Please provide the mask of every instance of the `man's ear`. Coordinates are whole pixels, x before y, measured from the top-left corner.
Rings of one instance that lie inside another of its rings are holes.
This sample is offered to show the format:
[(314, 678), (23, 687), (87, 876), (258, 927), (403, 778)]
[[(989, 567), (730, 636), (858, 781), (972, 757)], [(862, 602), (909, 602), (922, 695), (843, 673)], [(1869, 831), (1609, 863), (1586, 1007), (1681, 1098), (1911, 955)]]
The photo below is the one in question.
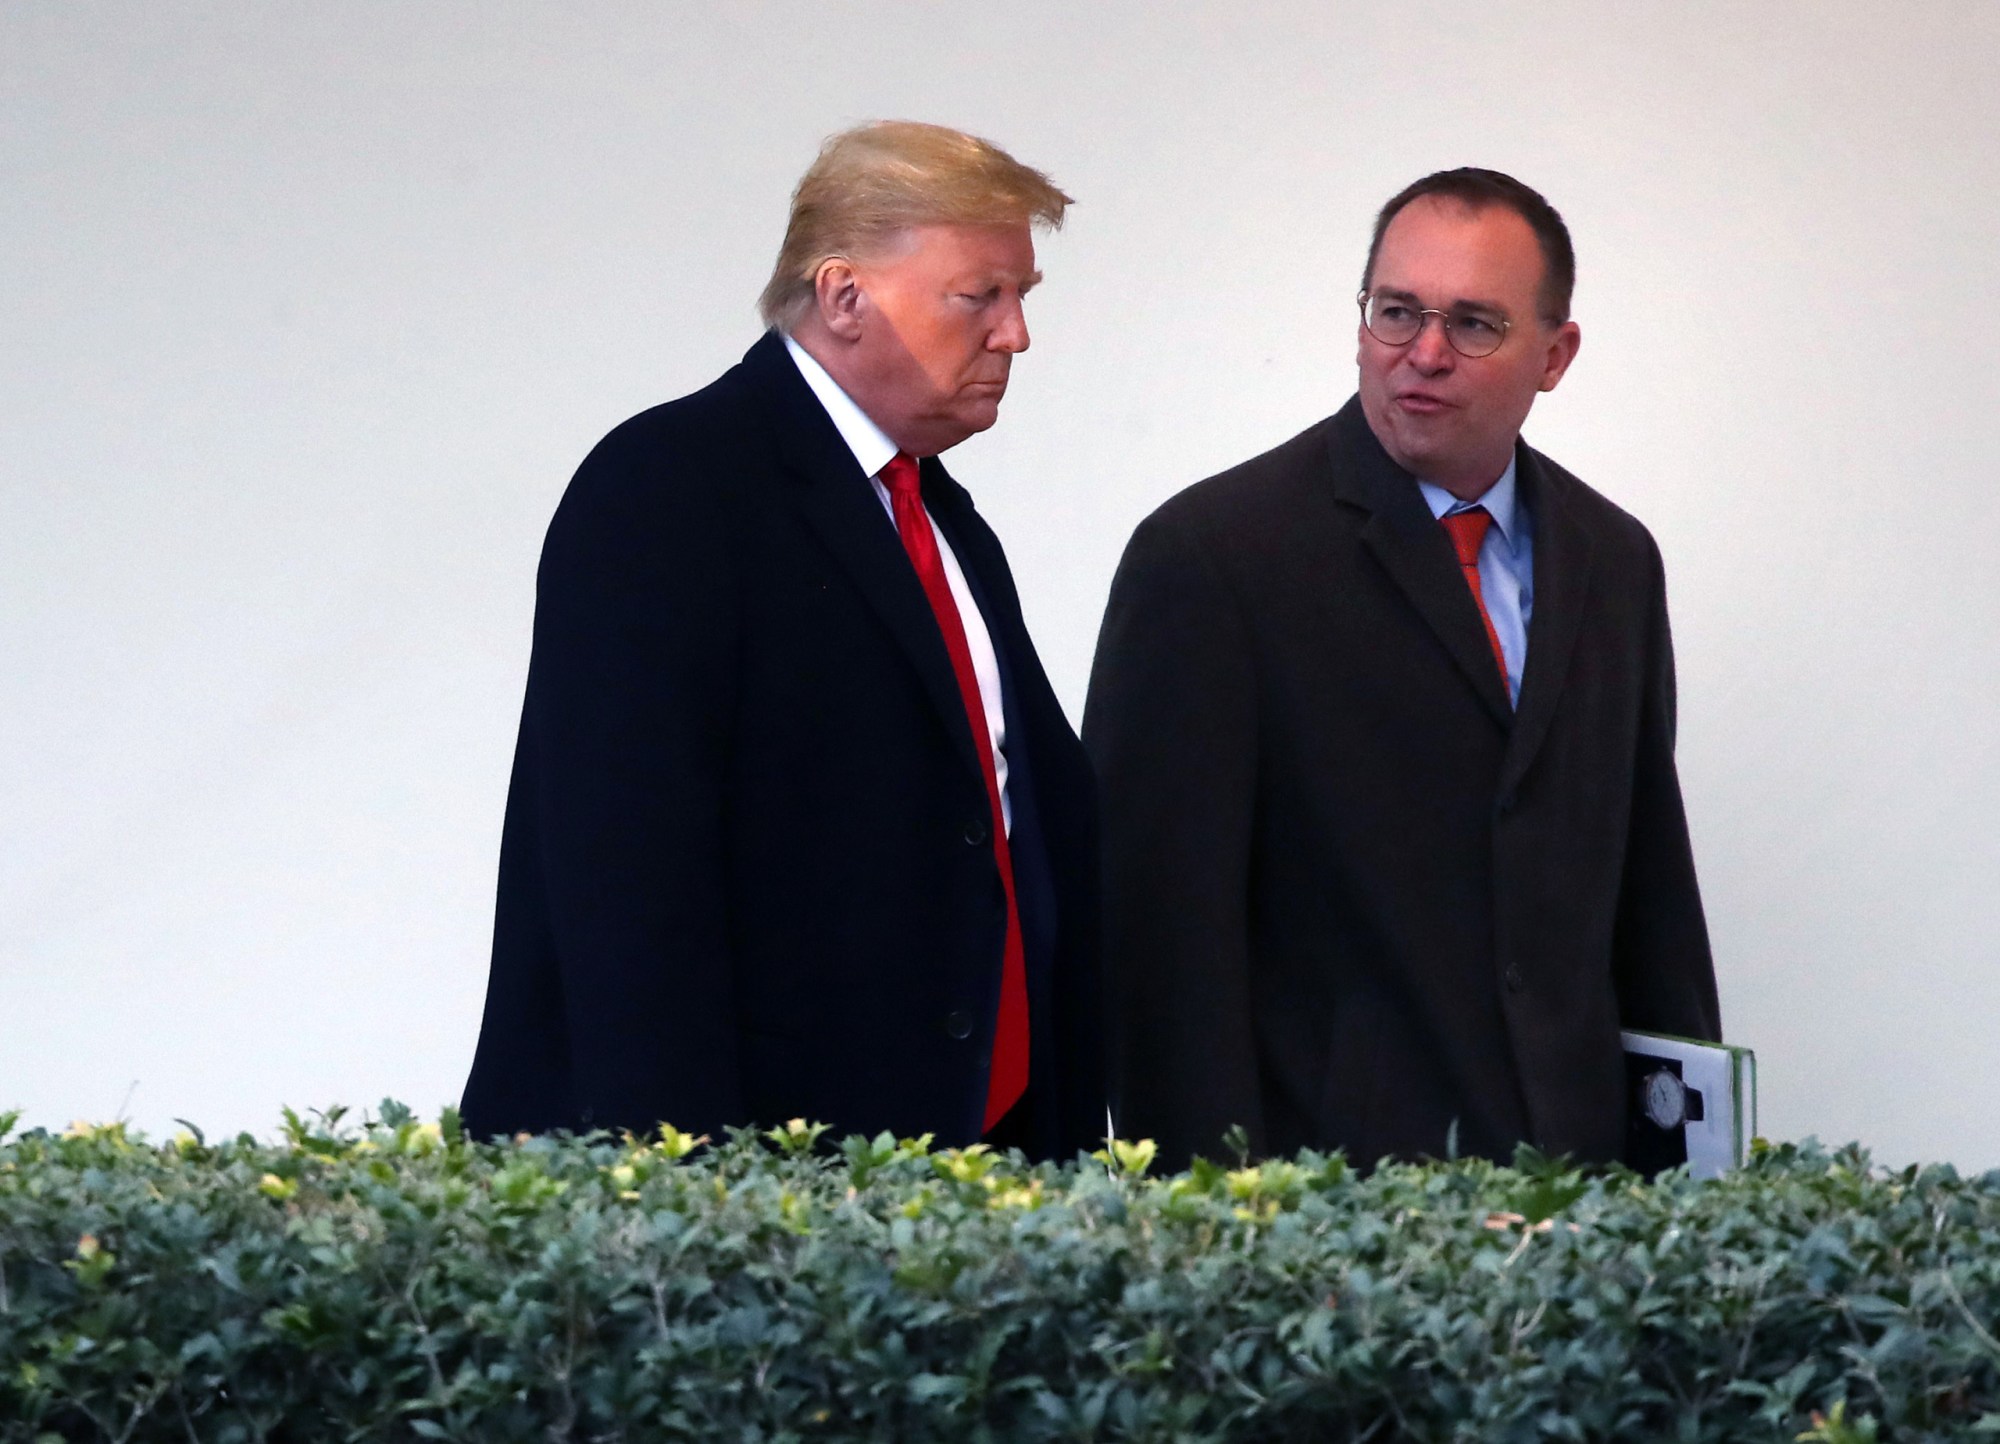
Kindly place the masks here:
[(833, 257), (822, 262), (815, 276), (815, 291), (819, 316), (828, 331), (843, 341), (851, 342), (859, 338), (862, 312), (866, 307), (867, 299), (853, 264), (845, 257)]
[(1539, 388), (1544, 393), (1554, 389), (1574, 359), (1580, 347), (1580, 327), (1573, 321), (1566, 321), (1557, 328), (1551, 342)]

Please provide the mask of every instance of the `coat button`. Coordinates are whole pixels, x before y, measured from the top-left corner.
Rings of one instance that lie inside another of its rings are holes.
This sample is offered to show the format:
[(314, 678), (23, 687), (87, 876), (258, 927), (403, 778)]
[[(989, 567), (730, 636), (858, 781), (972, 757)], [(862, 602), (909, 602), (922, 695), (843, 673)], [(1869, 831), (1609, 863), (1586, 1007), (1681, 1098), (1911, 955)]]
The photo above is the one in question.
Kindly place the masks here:
[(943, 1031), (952, 1039), (962, 1041), (970, 1037), (973, 1031), (974, 1021), (972, 1014), (965, 1010), (953, 1010), (946, 1015), (942, 1021)]
[(1514, 965), (1510, 965), (1505, 969), (1504, 978), (1507, 988), (1511, 991), (1518, 991), (1522, 988), (1524, 980), (1520, 969)]
[(988, 825), (984, 819), (974, 818), (966, 824), (964, 831), (964, 840), (970, 846), (979, 846), (986, 843), (989, 836)]
[(1513, 812), (1517, 805), (1517, 795), (1511, 791), (1501, 795), (1496, 804), (1496, 813), (1500, 816), (1505, 816)]

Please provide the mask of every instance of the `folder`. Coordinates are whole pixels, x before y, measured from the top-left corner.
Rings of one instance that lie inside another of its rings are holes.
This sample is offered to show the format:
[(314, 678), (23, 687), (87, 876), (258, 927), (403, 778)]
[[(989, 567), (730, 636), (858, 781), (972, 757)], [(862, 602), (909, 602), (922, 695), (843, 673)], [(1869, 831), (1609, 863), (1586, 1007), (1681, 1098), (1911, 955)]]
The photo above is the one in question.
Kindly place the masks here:
[(1714, 1178), (1743, 1163), (1756, 1130), (1756, 1064), (1751, 1049), (1655, 1033), (1625, 1031), (1620, 1034), (1626, 1057), (1628, 1131), (1625, 1162), (1648, 1175), (1685, 1164), (1693, 1178)]

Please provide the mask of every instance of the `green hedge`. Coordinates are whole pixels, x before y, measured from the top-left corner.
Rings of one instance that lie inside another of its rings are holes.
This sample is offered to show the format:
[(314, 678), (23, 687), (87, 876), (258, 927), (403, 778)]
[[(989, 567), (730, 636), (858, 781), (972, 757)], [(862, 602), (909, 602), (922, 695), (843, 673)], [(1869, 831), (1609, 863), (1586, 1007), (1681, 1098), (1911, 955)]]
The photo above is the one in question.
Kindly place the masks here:
[(485, 1146), (391, 1104), (364, 1127), (288, 1116), (284, 1140), (146, 1144), (115, 1124), (0, 1143), (0, 1429), (7, 1440), (1120, 1440), (1939, 1439), (2000, 1432), (2000, 1174), (1967, 1180), (1945, 1167), (1886, 1173), (1855, 1150), (1768, 1148), (1742, 1173), (1714, 1184), (1573, 1172), (1526, 1154), (1510, 1169), (1479, 1162), (1387, 1167), (1362, 1178), (1335, 1155), (1147, 1179), (1148, 1145), (1059, 1167), (887, 1138), (833, 1141), (799, 1125), (706, 1148), (670, 1130), (648, 1143), (598, 1137)]

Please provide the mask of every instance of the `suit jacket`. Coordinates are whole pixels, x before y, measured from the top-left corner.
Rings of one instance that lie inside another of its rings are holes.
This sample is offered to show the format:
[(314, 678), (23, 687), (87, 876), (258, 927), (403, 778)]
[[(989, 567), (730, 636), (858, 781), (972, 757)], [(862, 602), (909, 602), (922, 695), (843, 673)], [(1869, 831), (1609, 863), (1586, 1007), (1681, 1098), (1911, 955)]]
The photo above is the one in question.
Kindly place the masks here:
[[(980, 1130), (1000, 981), (1006, 915), (978, 755), (942, 636), (891, 520), (774, 331), (713, 385), (621, 424), (582, 463), (550, 526), (540, 567), (533, 650), (503, 835), (491, 976), (480, 1040), (462, 1109), (476, 1133), (673, 1125), (703, 1132), (805, 1116), (844, 1131), (934, 1133), (942, 1144), (969, 1144)], [(1034, 1152), (1056, 1156), (1102, 1137), (1104, 1115), (1096, 950), (1094, 802), (1087, 761), (1035, 657), (1000, 543), (935, 459), (922, 462), (923, 499), (958, 557), (995, 645), (1004, 688), (1014, 861), (1031, 1007), (1031, 1111)]]
[(1137, 528), (1116, 575), (1096, 655), (1083, 732), (1100, 777), (1106, 863), (1107, 984), (1114, 1031), (1114, 1109), (1121, 1134), (1155, 1136), (1169, 1160), (1218, 1151), (1224, 1129), (1241, 1124), (1260, 1154), (1339, 1146), (1355, 1159), (1444, 1154), (1454, 1127), (1461, 1152), (1506, 1157), (1518, 1141), (1596, 1161), (1620, 1155), (1626, 1123), (1620, 1026), (1718, 1038), (1717, 994), (1674, 762), (1674, 677), (1660, 554), (1643, 526), (1536, 451), (1517, 444), (1518, 482), (1534, 523), (1535, 597), (1518, 713), (1510, 705), (1469, 589), (1413, 478), (1388, 458), (1355, 402), (1277, 449), (1178, 494)]

